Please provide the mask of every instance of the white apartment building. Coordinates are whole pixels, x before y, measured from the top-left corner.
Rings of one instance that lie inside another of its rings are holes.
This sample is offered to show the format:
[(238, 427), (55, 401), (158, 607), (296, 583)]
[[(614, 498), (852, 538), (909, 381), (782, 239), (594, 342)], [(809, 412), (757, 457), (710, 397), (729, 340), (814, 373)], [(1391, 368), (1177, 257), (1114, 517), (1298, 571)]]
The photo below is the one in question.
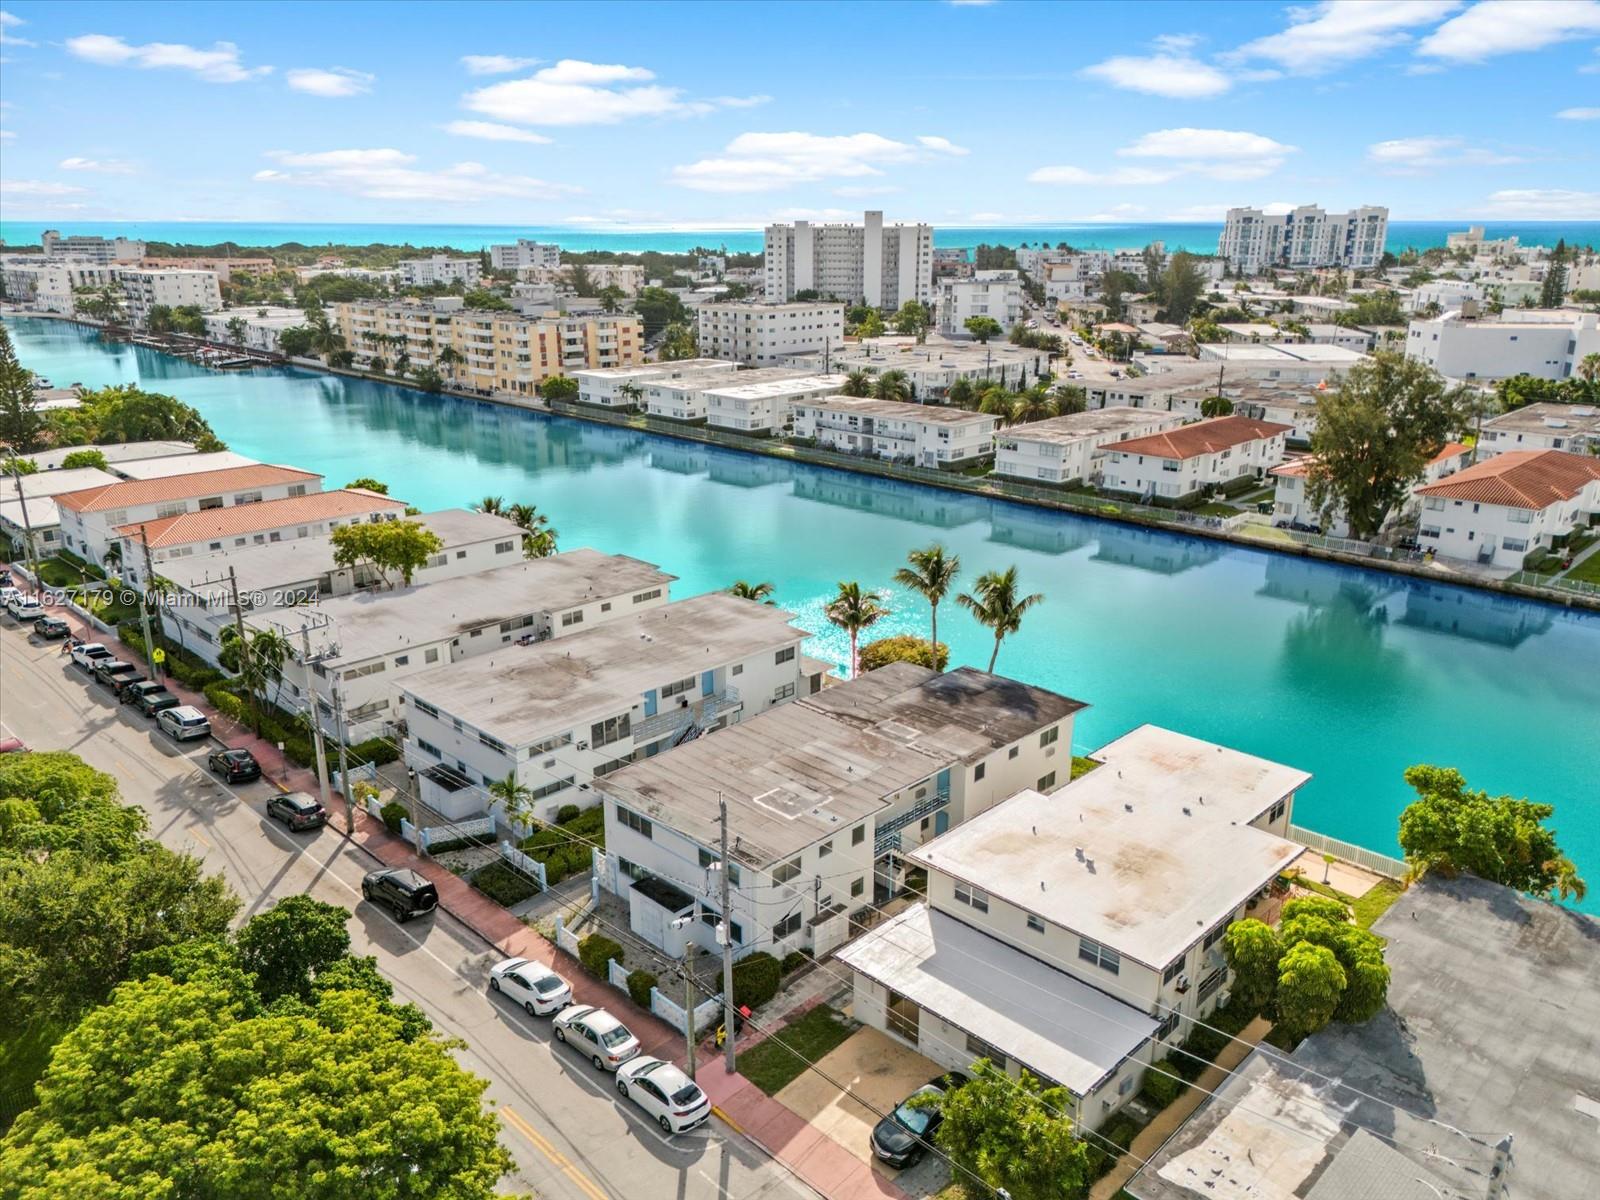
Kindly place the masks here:
[(1600, 315), (1572, 310), (1519, 311), (1503, 313), (1500, 318), (1471, 318), (1453, 310), (1433, 319), (1413, 319), (1408, 326), (1405, 348), (1407, 356), (1426, 362), (1448, 378), (1494, 380), (1522, 374), (1553, 380), (1569, 378), (1586, 355), (1600, 352)]
[(1477, 446), (1478, 459), (1485, 460), (1510, 450), (1551, 449), (1591, 455), (1600, 454), (1600, 409), (1595, 406), (1552, 403), (1536, 403), (1505, 413), (1483, 422)]
[(1184, 415), (1168, 411), (1115, 406), (1004, 428), (995, 435), (996, 460), (993, 474), (1025, 481), (1061, 484), (1082, 481), (1099, 485), (1101, 468), (1112, 446), (1132, 438), (1144, 437), (1182, 424)]
[(34, 558), (41, 559), (53, 556), (62, 546), (59, 511), (54, 498), (60, 494), (111, 485), (119, 481), (117, 476), (95, 467), (43, 470), (18, 478), (0, 472), (0, 533), (7, 535), (18, 549), (17, 560), (22, 561), (29, 557), (26, 548), (30, 539)]
[(991, 455), (999, 417), (953, 408), (838, 396), (797, 401), (792, 404), (794, 437), (814, 440), (818, 445), (846, 453), (877, 457), (927, 467), (959, 467)]
[(215, 272), (185, 269), (155, 269), (116, 267), (111, 269), (111, 274), (125, 296), (127, 316), (136, 324), (146, 325), (151, 310), (161, 305), (170, 308), (197, 307), (205, 313), (223, 308), (219, 278)]
[(1379, 206), (1363, 206), (1344, 213), (1329, 213), (1314, 205), (1305, 205), (1283, 214), (1267, 214), (1257, 208), (1233, 208), (1228, 211), (1218, 253), (1236, 273), (1252, 276), (1277, 267), (1299, 270), (1335, 266), (1364, 270), (1379, 266), (1384, 252), (1389, 209)]
[(578, 399), (580, 403), (602, 407), (632, 410), (644, 407), (650, 386), (677, 382), (691, 386), (732, 375), (739, 370), (739, 363), (715, 358), (696, 358), (620, 367), (613, 367), (573, 371), (570, 376), (579, 384)]
[[(1269, 473), (1275, 482), (1273, 520), (1278, 527), (1306, 527), (1334, 537), (1349, 537), (1350, 529), (1343, 506), (1335, 502), (1324, 508), (1313, 503), (1310, 497), (1309, 475), (1315, 459), (1308, 455), (1291, 460), (1271, 469)], [(1473, 456), (1472, 448), (1453, 442), (1446, 445), (1426, 466), (1418, 487), (1433, 483), (1454, 474), (1469, 465)], [(1408, 501), (1391, 509), (1386, 528), (1415, 516), (1420, 505), (1415, 489)]]
[(3, 285), (5, 298), (12, 303), (31, 310), (71, 315), (75, 310), (73, 273), (66, 263), (42, 261), (32, 257), (12, 254), (0, 258), (0, 281)]
[(786, 357), (811, 352), (826, 352), (844, 345), (844, 304), (834, 301), (759, 303), (738, 301), (705, 303), (698, 309), (698, 334), (700, 354), (760, 366), (778, 365)]
[(292, 695), (301, 700), (309, 683), (327, 732), (337, 735), (336, 708), (342, 704), (346, 740), (352, 743), (386, 732), (408, 717), (400, 696), (410, 678), (422, 672), (520, 646), (564, 638), (665, 603), (672, 578), (651, 563), (583, 548), (541, 559), (523, 560), (520, 536), (507, 533), (495, 543), (493, 560), (482, 571), (386, 590), (372, 590), (254, 614), (245, 619), (253, 628), (278, 630), (298, 650), (308, 640), (313, 664), (310, 672), (287, 670)]
[(966, 336), (965, 321), (973, 317), (988, 317), (998, 322), (1003, 332), (1009, 332), (1022, 318), (1024, 295), (1019, 272), (1011, 270), (984, 270), (975, 272), (971, 279), (955, 279), (942, 282), (938, 292), (938, 316), (940, 331), (949, 336)]
[(614, 286), (628, 296), (635, 296), (648, 282), (646, 270), (642, 265), (615, 263), (569, 263), (562, 265), (543, 265), (519, 267), (517, 272), (519, 281), (540, 284), (551, 284), (564, 291), (573, 290), (578, 270), (587, 277), (590, 289), (596, 292)]
[(1329, 344), (1276, 342), (1263, 344), (1220, 344), (1202, 343), (1196, 349), (1199, 361), (1226, 364), (1223, 374), (1228, 378), (1244, 378), (1288, 384), (1317, 384), (1332, 381), (1366, 358), (1365, 354), (1344, 346)]
[[(284, 330), (304, 326), (307, 322), (305, 311), (297, 308), (275, 306), (262, 308), (253, 307), (223, 310), (205, 315), (206, 338), (211, 341), (239, 345), (249, 349), (275, 354), (280, 352), (279, 339)], [(236, 339), (232, 327), (234, 321), (243, 322), (242, 335)]]
[(815, 224), (803, 221), (770, 225), (765, 230), (765, 296), (772, 301), (792, 300), (797, 293), (810, 291), (848, 303), (861, 303), (882, 309), (897, 309), (909, 299), (932, 305), (933, 230), (929, 224), (884, 224), (882, 211), (866, 211), (862, 225), (837, 223)]
[(1078, 382), (1085, 390), (1087, 410), (1121, 407), (1176, 413), (1194, 419), (1200, 416), (1199, 405), (1204, 396), (1216, 395), (1225, 378), (1217, 366), (1191, 362), (1185, 362), (1147, 375), (1101, 380), (1086, 379)]
[(560, 249), (558, 245), (541, 243), (533, 240), (519, 238), (515, 243), (489, 246), (491, 265), (495, 270), (515, 270), (526, 267), (555, 268), (560, 267)]
[(882, 337), (819, 353), (792, 356), (787, 364), (798, 370), (846, 374), (859, 369), (873, 376), (896, 370), (906, 375), (913, 399), (921, 401), (943, 398), (959, 378), (978, 388), (992, 382), (1019, 391), (1051, 370), (1051, 356), (1047, 351), (993, 342), (986, 345), (946, 341), (936, 335), (919, 345), (913, 337)]
[(837, 395), (844, 386), (844, 378), (837, 375), (799, 375), (780, 369), (778, 378), (746, 379), (743, 375), (754, 375), (759, 372), (747, 372), (717, 381), (701, 393), (708, 425), (751, 435), (779, 435), (791, 425), (794, 405)]
[(1557, 450), (1521, 450), (1505, 452), (1466, 468), (1444, 480), (1416, 489), (1422, 500), (1419, 534), (1422, 546), (1434, 549), (1438, 556), (1512, 570), (1520, 570), (1528, 553), (1551, 546), (1553, 539), (1587, 524), (1600, 509), (1600, 459)]
[(62, 236), (57, 230), (45, 230), (40, 237), (45, 258), (55, 260), (75, 260), (107, 265), (138, 262), (146, 256), (146, 243), (121, 237), (111, 238), (89, 235)]
[(1522, 252), (1518, 237), (1514, 235), (1503, 239), (1490, 239), (1485, 236), (1485, 226), (1469, 226), (1468, 230), (1446, 233), (1446, 248), (1453, 251), (1465, 250), (1477, 255), (1514, 257)]
[(122, 529), (199, 511), (257, 503), (322, 492), (322, 476), (294, 468), (261, 464), (122, 481), (58, 495), (64, 545), (80, 557), (104, 567), (106, 554), (123, 541)]
[(460, 283), (468, 287), (476, 286), (481, 281), (482, 267), (480, 258), (476, 256), (462, 257), (435, 255), (427, 258), (402, 260), (396, 264), (398, 280), (402, 285), (423, 287), (438, 284)]
[(1285, 441), (1291, 426), (1239, 416), (1228, 416), (1201, 421), (1115, 444), (1102, 468), (1102, 486), (1110, 490), (1169, 499), (1183, 498), (1208, 486), (1224, 486), (1243, 476), (1258, 478), (1283, 461)]
[(511, 644), (488, 654), (418, 673), (400, 684), (407, 716), (406, 762), (421, 774), (423, 802), (452, 819), (487, 810), (504, 819), (504, 806), (487, 795), (486, 786), (512, 775), (531, 792), (537, 816), (548, 821), (563, 803), (586, 803), (603, 778), (637, 760), (666, 756), (705, 733), (757, 715), (820, 686), (821, 665), (799, 654), (806, 631), (790, 624), (791, 613), (717, 592), (629, 613), (572, 636), (526, 645)]
[(715, 930), (723, 915), (715, 863), (721, 861), (719, 799), (728, 805), (730, 909), (727, 922), (736, 954), (758, 949), (778, 955), (802, 946), (820, 957), (847, 939), (849, 916), (900, 891), (905, 857), (915, 846), (983, 812), (1024, 785), (1053, 790), (1069, 778), (1073, 719), (1082, 702), (969, 667), (941, 674), (898, 662), (799, 700), (646, 761), (636, 762), (596, 782), (606, 807), (606, 854), (600, 886), (628, 901), (632, 931), (674, 957), (691, 944), (716, 949)]
[(1076, 1120), (1094, 1127), (1136, 1094), (1144, 1073), (1224, 1000), (1229, 975), (1221, 943), (1228, 926), (1265, 902), (1276, 878), (1304, 849), (1286, 838), (1295, 794), (1311, 777), (1301, 771), (1146, 724), (1093, 754), (1102, 765), (1052, 794), (1026, 789), (908, 854), (928, 875), (927, 897), (848, 945), (837, 957), (855, 973), (854, 1015), (948, 1068), (965, 1070), (980, 1056), (1016, 1076), (1023, 1069), (1064, 1086), (1076, 1100)]

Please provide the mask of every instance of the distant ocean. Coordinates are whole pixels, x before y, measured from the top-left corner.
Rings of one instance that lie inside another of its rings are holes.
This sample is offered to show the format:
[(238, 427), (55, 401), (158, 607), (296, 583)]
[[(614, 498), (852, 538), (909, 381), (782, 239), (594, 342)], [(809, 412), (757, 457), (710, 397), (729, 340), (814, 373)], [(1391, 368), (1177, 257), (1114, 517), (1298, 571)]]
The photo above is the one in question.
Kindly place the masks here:
[[(118, 235), (160, 242), (211, 245), (230, 241), (245, 248), (295, 242), (306, 244), (447, 246), (462, 250), (475, 250), (523, 237), (557, 244), (568, 251), (683, 252), (699, 247), (723, 248), (731, 252), (760, 252), (764, 241), (761, 230), (594, 229), (575, 226), (458, 225), (448, 224), (293, 224), (149, 221), (105, 222), (52, 222), (2, 221), (0, 239), (7, 245), (37, 244), (43, 230), (54, 228), (65, 234)], [(981, 243), (1009, 245), (1065, 242), (1077, 248), (1116, 250), (1162, 241), (1169, 250), (1183, 249), (1214, 254), (1223, 226), (1211, 223), (1069, 224), (980, 227), (934, 227), (936, 247), (970, 247)], [(1444, 246), (1447, 233), (1481, 222), (1491, 238), (1518, 237), (1524, 244), (1553, 245), (1561, 238), (1569, 244), (1600, 245), (1600, 222), (1391, 221), (1387, 246), (1393, 251)]]

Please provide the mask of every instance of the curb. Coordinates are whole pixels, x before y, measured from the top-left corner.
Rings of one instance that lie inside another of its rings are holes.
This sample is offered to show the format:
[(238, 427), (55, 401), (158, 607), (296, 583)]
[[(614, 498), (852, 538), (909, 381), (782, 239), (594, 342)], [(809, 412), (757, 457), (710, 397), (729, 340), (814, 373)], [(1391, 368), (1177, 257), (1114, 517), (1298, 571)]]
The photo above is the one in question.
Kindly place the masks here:
[[(711, 1108), (711, 1113), (736, 1133), (747, 1138), (758, 1145), (761, 1144), (745, 1130), (743, 1126), (725, 1111), (721, 1106), (713, 1104)], [(774, 1158), (770, 1149), (762, 1145), (761, 1148)]]

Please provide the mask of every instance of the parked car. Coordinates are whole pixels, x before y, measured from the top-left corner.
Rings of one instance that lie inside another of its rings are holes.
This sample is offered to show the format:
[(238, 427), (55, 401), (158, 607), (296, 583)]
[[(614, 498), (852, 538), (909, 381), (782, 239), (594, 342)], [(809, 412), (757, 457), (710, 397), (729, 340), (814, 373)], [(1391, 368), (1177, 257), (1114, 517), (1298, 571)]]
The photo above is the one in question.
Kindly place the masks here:
[(92, 666), (92, 673), (97, 683), (105, 687), (114, 689), (119, 680), (140, 676), (137, 665), (112, 657), (98, 659)]
[(12, 600), (21, 595), (20, 589), (8, 584), (4, 586), (0, 586), (0, 607), (9, 611)]
[(259, 779), (261, 775), (260, 766), (249, 750), (241, 748), (225, 749), (212, 752), (207, 761), (208, 769), (221, 776), (226, 782), (239, 782)]
[(136, 672), (132, 674), (120, 677), (111, 685), (120, 703), (126, 691), (147, 683), (152, 682)]
[(550, 1016), (573, 1002), (571, 988), (565, 980), (548, 967), (534, 960), (523, 958), (511, 958), (498, 963), (490, 969), (490, 990), (504, 994), (522, 1006), (530, 1016)]
[(0, 586), (10, 586), (13, 582), (12, 576), (9, 570), (0, 569)]
[(622, 1096), (635, 1102), (658, 1123), (666, 1134), (686, 1132), (705, 1122), (711, 1111), (709, 1098), (686, 1073), (673, 1063), (650, 1056), (637, 1056), (617, 1068), (616, 1088)]
[(56, 617), (44, 615), (34, 621), (34, 632), (39, 636), (47, 640), (60, 640), (70, 635), (71, 629), (66, 621)]
[(209, 723), (203, 712), (187, 704), (161, 710), (157, 716), (157, 726), (175, 741), (186, 741), (208, 737), (210, 733)]
[(639, 1039), (616, 1017), (603, 1008), (582, 1005), (565, 1007), (553, 1020), (552, 1030), (557, 1041), (571, 1043), (589, 1057), (597, 1069), (615, 1071), (624, 1063), (638, 1055), (640, 1051)]
[(11, 609), (12, 616), (20, 623), (31, 624), (45, 615), (45, 610), (37, 601), (31, 598), (26, 598), (20, 602), (13, 605)]
[(24, 753), (29, 749), (20, 738), (12, 737), (0, 738), (0, 755), (15, 753)]
[[(950, 1072), (923, 1085), (874, 1126), (870, 1139), (874, 1155), (889, 1165), (898, 1168), (908, 1167), (919, 1161), (932, 1141), (943, 1119), (938, 1103), (945, 1095), (965, 1084), (968, 1079), (959, 1073)], [(913, 1099), (920, 1102), (912, 1107)]]
[(362, 887), (364, 898), (390, 908), (399, 922), (404, 923), (413, 917), (430, 913), (437, 907), (438, 899), (436, 886), (422, 875), (408, 868), (395, 868), (370, 872), (365, 876)]
[(134, 704), (141, 696), (158, 691), (165, 691), (164, 685), (157, 681), (145, 679), (131, 683), (119, 688), (117, 693), (119, 702), (125, 705)]
[(157, 717), (161, 712), (181, 706), (182, 701), (175, 695), (158, 684), (153, 690), (135, 690), (129, 699), (129, 694), (125, 692), (122, 697), (125, 702), (130, 704), (141, 714), (148, 717)]
[(111, 651), (106, 648), (102, 643), (80, 643), (72, 648), (70, 656), (73, 662), (87, 671), (91, 670), (95, 660), (112, 657)]
[(292, 831), (319, 828), (327, 823), (326, 809), (313, 797), (306, 792), (290, 792), (272, 796), (266, 804), (266, 813), (269, 818), (280, 820)]

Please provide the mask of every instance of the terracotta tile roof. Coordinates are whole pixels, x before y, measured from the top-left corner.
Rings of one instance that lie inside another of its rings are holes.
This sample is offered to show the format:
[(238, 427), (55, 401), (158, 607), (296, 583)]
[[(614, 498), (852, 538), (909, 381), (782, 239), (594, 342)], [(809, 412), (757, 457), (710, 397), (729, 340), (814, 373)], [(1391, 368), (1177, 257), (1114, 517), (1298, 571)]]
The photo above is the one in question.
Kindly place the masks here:
[(1269, 474), (1276, 477), (1306, 477), (1313, 461), (1313, 456), (1306, 455), (1286, 462), (1270, 469)]
[[(311, 523), (376, 512), (403, 512), (405, 503), (364, 491), (335, 490), (278, 500), (199, 511), (142, 523), (152, 548), (185, 544), (222, 537), (250, 534), (305, 523)], [(130, 524), (116, 530), (121, 535), (139, 540), (140, 524)]]
[(1436, 483), (1415, 489), (1420, 494), (1473, 502), (1537, 510), (1576, 496), (1589, 484), (1600, 480), (1600, 459), (1556, 450), (1529, 450), (1508, 452), (1468, 467)]
[(251, 488), (321, 479), (320, 475), (298, 469), (267, 464), (254, 465), (117, 483), (60, 495), (57, 500), (59, 506), (81, 512), (106, 511)]
[(1427, 466), (1433, 466), (1445, 460), (1456, 457), (1469, 452), (1471, 448), (1462, 443), (1456, 442), (1447, 443), (1429, 462)]
[(1114, 451), (1180, 460), (1222, 451), (1244, 443), (1291, 432), (1293, 426), (1238, 416), (1226, 416), (1202, 421), (1154, 434), (1121, 442), (1111, 447)]

